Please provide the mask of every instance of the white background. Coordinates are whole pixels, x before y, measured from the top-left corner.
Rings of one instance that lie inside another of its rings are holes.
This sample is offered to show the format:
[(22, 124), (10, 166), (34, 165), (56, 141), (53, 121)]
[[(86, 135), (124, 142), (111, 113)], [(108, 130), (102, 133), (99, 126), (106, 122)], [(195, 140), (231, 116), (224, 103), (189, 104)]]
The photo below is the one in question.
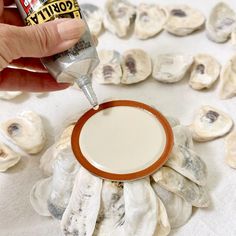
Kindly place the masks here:
[[(230, 236), (236, 235), (236, 171), (228, 167), (224, 161), (224, 139), (202, 144), (196, 144), (196, 148), (208, 166), (208, 185), (212, 200), (211, 206), (207, 209), (197, 209), (187, 224), (170, 235), (186, 236), (206, 236), (219, 235)], [(41, 217), (35, 213), (29, 202), (29, 192), (36, 181), (43, 176), (39, 168), (40, 155), (29, 158), (23, 158), (18, 165), (12, 168), (6, 173), (0, 174), (0, 235), (25, 236), (56, 236), (61, 235), (58, 222), (49, 218)], [(111, 98), (134, 99), (156, 106), (165, 114), (178, 117), (183, 124), (190, 124), (195, 110), (204, 105), (212, 105), (230, 114), (236, 122), (236, 98), (223, 101), (218, 99), (218, 84), (209, 91), (194, 91), (188, 85), (187, 78), (179, 83), (172, 85), (161, 84), (151, 79), (137, 85), (129, 86), (108, 86), (94, 85), (96, 91), (100, 101)], [(153, 58), (160, 53), (187, 53), (191, 54), (202, 53), (208, 53), (214, 56), (224, 65), (236, 51), (229, 42), (225, 44), (216, 44), (207, 39), (204, 30), (185, 37), (176, 37), (163, 32), (153, 39), (142, 41), (136, 39), (132, 36), (127, 39), (120, 39), (106, 32), (99, 39), (99, 49), (115, 49), (121, 52), (134, 47), (146, 50)], [(77, 113), (88, 108), (88, 103), (80, 92), (74, 89), (68, 89), (64, 91), (57, 92), (41, 97), (27, 94), (10, 102), (0, 100), (0, 121), (24, 110), (32, 110), (42, 115), (48, 132), (48, 146), (52, 142), (54, 137), (67, 121), (71, 119)], [(217, 2), (213, 0), (199, 0), (195, 1), (181, 0), (162, 0), (156, 1), (132, 0), (136, 4), (141, 2), (152, 3), (157, 3), (165, 5), (175, 3), (186, 3), (201, 10), (208, 17), (210, 10)], [(103, 6), (105, 1), (84, 1)], [(236, 11), (236, 1), (227, 1)]]

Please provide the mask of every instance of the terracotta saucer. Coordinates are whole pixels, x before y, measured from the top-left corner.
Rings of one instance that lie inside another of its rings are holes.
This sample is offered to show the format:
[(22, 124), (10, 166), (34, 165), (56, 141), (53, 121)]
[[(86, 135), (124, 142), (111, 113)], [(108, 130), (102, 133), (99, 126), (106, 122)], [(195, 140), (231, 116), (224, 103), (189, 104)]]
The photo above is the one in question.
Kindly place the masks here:
[(82, 166), (95, 175), (105, 179), (117, 181), (128, 181), (143, 178), (153, 173), (165, 164), (172, 149), (173, 145), (173, 135), (171, 126), (163, 115), (155, 109), (145, 104), (139, 102), (126, 100), (117, 100), (101, 104), (98, 110), (89, 110), (79, 119), (72, 133), (72, 148), (76, 158)]

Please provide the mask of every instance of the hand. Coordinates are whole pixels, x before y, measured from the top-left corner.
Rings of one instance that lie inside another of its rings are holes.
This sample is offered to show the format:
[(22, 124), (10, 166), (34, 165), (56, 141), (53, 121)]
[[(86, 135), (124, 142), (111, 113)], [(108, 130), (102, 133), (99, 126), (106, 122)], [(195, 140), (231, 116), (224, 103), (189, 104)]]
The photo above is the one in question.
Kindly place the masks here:
[(40, 62), (39, 58), (49, 56), (66, 50), (73, 46), (79, 39), (84, 32), (85, 29), (83, 21), (78, 19), (60, 19), (34, 26), (23, 26), (23, 22), (16, 8), (7, 8), (5, 7), (13, 3), (13, 0), (0, 0), (0, 90), (13, 91), (17, 91), (15, 90), (36, 92), (43, 91), (51, 91), (64, 89), (68, 87), (68, 84), (58, 84), (55, 80), (46, 70)]

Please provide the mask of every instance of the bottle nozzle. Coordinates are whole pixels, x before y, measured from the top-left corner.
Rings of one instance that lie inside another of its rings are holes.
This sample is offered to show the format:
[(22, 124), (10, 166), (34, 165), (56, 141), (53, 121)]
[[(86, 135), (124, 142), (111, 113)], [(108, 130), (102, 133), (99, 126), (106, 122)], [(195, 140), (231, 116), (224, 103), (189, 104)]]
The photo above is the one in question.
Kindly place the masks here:
[(91, 81), (87, 78), (83, 78), (85, 79), (80, 79), (76, 80), (76, 82), (87, 98), (89, 102), (93, 108), (94, 110), (98, 110), (99, 109), (99, 105), (97, 97), (93, 89)]

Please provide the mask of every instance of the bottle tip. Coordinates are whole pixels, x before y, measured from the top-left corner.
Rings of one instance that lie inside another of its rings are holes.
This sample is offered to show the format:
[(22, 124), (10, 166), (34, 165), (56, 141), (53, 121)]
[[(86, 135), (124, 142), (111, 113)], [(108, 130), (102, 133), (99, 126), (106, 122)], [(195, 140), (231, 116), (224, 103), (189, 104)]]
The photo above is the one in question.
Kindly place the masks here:
[(99, 109), (99, 105), (96, 95), (93, 90), (91, 82), (89, 80), (85, 81), (82, 81), (84, 83), (80, 83), (81, 81), (79, 80), (77, 80), (77, 83), (87, 98), (89, 102), (93, 108), (94, 110), (98, 110)]

